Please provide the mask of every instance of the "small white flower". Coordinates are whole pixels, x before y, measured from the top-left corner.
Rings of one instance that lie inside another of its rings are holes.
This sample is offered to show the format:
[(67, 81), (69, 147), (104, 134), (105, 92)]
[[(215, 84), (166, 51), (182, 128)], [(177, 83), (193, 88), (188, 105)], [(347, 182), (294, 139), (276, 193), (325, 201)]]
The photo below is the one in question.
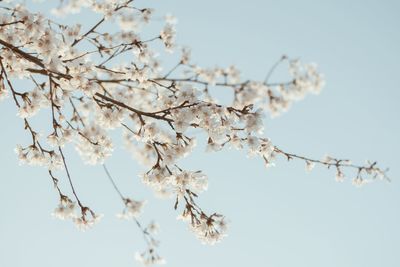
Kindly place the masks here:
[(315, 165), (315, 162), (312, 162), (307, 160), (306, 163), (306, 167), (305, 165), (306, 171), (310, 172), (314, 169)]
[(199, 222), (195, 222), (190, 224), (191, 229), (195, 234), (198, 239), (200, 239), (203, 244), (213, 245), (221, 241), (227, 234), (227, 223), (224, 217), (218, 215), (218, 217), (214, 215), (213, 217), (202, 217)]
[(158, 233), (160, 228), (159, 224), (155, 223), (156, 222), (152, 222), (146, 227), (148, 228), (146, 228), (149, 233), (152, 234), (156, 234)]
[(8, 90), (7, 90), (4, 88), (0, 88), (0, 101), (3, 100), (8, 97)]
[(60, 202), (56, 209), (53, 211), (52, 216), (53, 216), (58, 219), (64, 220), (74, 218), (76, 218), (75, 207), (76, 209), (76, 204), (69, 199), (67, 198), (63, 198)]
[(345, 176), (343, 172), (339, 170), (338, 170), (336, 174), (335, 179), (337, 182), (343, 182), (345, 178)]
[(90, 218), (87, 218), (87, 216), (77, 217), (73, 218), (73, 221), (76, 227), (83, 232), (91, 228), (97, 223), (99, 222), (99, 221), (103, 216), (102, 214), (96, 215), (98, 214), (94, 215)]
[(125, 208), (122, 213), (118, 214), (117, 215), (118, 218), (123, 219), (127, 219), (127, 220), (135, 218), (139, 216), (142, 212), (143, 208), (146, 203), (146, 201), (138, 201), (130, 199), (126, 198), (128, 199), (125, 199)]

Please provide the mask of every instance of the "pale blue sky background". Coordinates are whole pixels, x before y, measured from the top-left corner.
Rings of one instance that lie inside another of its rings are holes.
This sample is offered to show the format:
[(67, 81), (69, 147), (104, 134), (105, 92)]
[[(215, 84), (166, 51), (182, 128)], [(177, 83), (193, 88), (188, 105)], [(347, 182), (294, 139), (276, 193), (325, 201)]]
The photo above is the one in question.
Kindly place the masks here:
[[(149, 199), (142, 221), (148, 222), (154, 217), (161, 225), (161, 254), (167, 258), (168, 266), (181, 267), (227, 266), (316, 267), (400, 267), (400, 182), (399, 160), (400, 142), (399, 108), (400, 32), (400, 2), (396, 1), (217, 1), (166, 1), (149, 1), (149, 5), (162, 12), (171, 12), (179, 18), (178, 31), (178, 42), (192, 47), (194, 61), (204, 66), (226, 66), (234, 64), (241, 69), (245, 78), (262, 79), (272, 63), (284, 53), (307, 62), (316, 61), (326, 76), (327, 85), (319, 97), (311, 96), (293, 106), (290, 112), (274, 120), (266, 119), (266, 133), (278, 145), (287, 150), (321, 158), (326, 153), (360, 162), (371, 159), (391, 168), (392, 183), (378, 182), (359, 189), (352, 186), (349, 181), (341, 184), (334, 182), (334, 172), (318, 168), (310, 174), (305, 173), (303, 163), (278, 160), (277, 167), (267, 170), (259, 159), (248, 159), (242, 152), (228, 151), (211, 154), (203, 154), (203, 144), (199, 144), (199, 150), (183, 162), (184, 167), (204, 170), (210, 177), (210, 190), (201, 195), (201, 204), (205, 209), (223, 212), (231, 221), (229, 236), (221, 243), (213, 247), (201, 245), (186, 228), (184, 224), (175, 219), (177, 214), (173, 209), (173, 200), (167, 201), (154, 198), (150, 190), (140, 183), (136, 175), (143, 170), (119, 146), (107, 164), (126, 194)], [(121, 210), (121, 203), (113, 191), (100, 167), (83, 166), (73, 149), (68, 150), (71, 171), (83, 201), (107, 216), (92, 230), (81, 234), (71, 223), (55, 220), (50, 215), (58, 200), (44, 169), (19, 166), (13, 151), (15, 144), (29, 141), (11, 101), (0, 103), (0, 168), (0, 267), (52, 266), (62, 267), (79, 266), (117, 267), (139, 266), (133, 259), (134, 252), (144, 247), (140, 234), (133, 223), (116, 220), (114, 214)]]

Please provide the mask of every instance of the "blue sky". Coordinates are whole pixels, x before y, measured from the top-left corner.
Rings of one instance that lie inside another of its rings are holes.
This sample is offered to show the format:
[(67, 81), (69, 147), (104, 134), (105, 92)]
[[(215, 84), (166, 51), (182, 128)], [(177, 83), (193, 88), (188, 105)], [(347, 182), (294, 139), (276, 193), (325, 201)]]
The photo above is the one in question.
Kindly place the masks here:
[[(362, 188), (353, 187), (350, 181), (339, 183), (334, 182), (334, 172), (319, 168), (308, 174), (304, 170), (304, 163), (278, 160), (275, 168), (265, 169), (262, 162), (256, 158), (248, 159), (244, 153), (229, 150), (210, 154), (204, 152), (205, 144), (199, 144), (197, 151), (181, 163), (189, 169), (202, 169), (209, 175), (210, 183), (209, 191), (201, 195), (201, 206), (211, 211), (216, 210), (225, 214), (231, 221), (229, 235), (223, 242), (212, 247), (202, 245), (176, 217), (172, 201), (154, 198), (151, 190), (142, 185), (136, 175), (144, 170), (118, 145), (113, 157), (106, 162), (125, 194), (149, 201), (142, 219), (145, 223), (154, 218), (161, 224), (161, 254), (166, 257), (168, 266), (181, 267), (225, 266), (318, 267), (370, 267), (374, 266), (397, 267), (400, 263), (399, 243), (400, 239), (400, 198), (398, 154), (400, 150), (399, 99), (400, 40), (399, 21), (400, 1), (245, 1), (151, 1), (147, 3), (161, 13), (170, 12), (178, 17), (178, 42), (192, 47), (194, 61), (203, 66), (227, 66), (234, 64), (241, 70), (244, 78), (262, 79), (271, 65), (283, 54), (300, 58), (305, 62), (316, 62), (326, 77), (326, 86), (320, 96), (310, 96), (293, 106), (289, 113), (275, 119), (266, 119), (266, 134), (277, 145), (289, 151), (319, 158), (327, 153), (362, 163), (367, 159), (376, 160), (382, 165), (390, 168), (391, 183), (377, 182)], [(107, 215), (93, 230), (83, 233), (77, 231), (72, 223), (55, 220), (50, 215), (58, 200), (44, 169), (19, 165), (13, 150), (14, 146), (29, 139), (11, 101), (0, 103), (0, 149), (0, 267), (50, 266), (140, 266), (133, 259), (134, 252), (144, 247), (140, 234), (133, 223), (120, 221), (113, 215), (123, 208), (100, 167), (89, 167), (82, 164), (73, 148), (67, 150), (72, 172), (82, 199), (94, 209)], [(45, 4), (34, 8), (45, 10)]]

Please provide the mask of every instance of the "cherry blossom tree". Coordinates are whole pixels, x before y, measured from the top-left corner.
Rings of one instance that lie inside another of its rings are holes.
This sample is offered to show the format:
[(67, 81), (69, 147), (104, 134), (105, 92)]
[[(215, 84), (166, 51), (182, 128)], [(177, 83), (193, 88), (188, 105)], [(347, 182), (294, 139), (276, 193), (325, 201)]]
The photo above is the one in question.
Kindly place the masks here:
[[(207, 175), (200, 170), (188, 170), (179, 164), (179, 160), (190, 155), (199, 140), (209, 153), (231, 148), (243, 151), (249, 156), (259, 158), (268, 167), (272, 166), (276, 157), (303, 161), (308, 172), (318, 165), (334, 171), (338, 183), (351, 177), (354, 185), (361, 186), (376, 180), (387, 180), (386, 171), (373, 162), (354, 164), (348, 160), (327, 156), (317, 159), (285, 151), (263, 134), (263, 116), (277, 117), (308, 94), (318, 94), (324, 85), (324, 79), (314, 64), (304, 64), (298, 60), (283, 56), (271, 67), (264, 79), (248, 80), (240, 78), (240, 71), (233, 66), (222, 68), (204, 68), (193, 63), (190, 58), (190, 50), (175, 43), (175, 18), (170, 15), (163, 16), (163, 24), (156, 33), (146, 29), (148, 24), (160, 24), (152, 9), (136, 5), (133, 0), (72, 0), (60, 2), (58, 7), (51, 11), (59, 17), (82, 11), (98, 13), (102, 18), (93, 25), (64, 25), (39, 13), (32, 12), (17, 1), (0, 1), (0, 100), (13, 101), (24, 128), (31, 139), (30, 143), (17, 145), (15, 151), (21, 163), (45, 168), (59, 198), (59, 202), (53, 212), (53, 216), (62, 220), (70, 220), (81, 230), (86, 230), (96, 224), (102, 216), (86, 205), (77, 193), (72, 175), (63, 148), (73, 145), (83, 161), (90, 165), (100, 165), (122, 201), (122, 210), (118, 218), (132, 220), (143, 234), (147, 248), (135, 256), (146, 265), (165, 262), (157, 251), (158, 241), (156, 237), (158, 226), (155, 222), (145, 225), (138, 221), (146, 201), (131, 198), (124, 195), (104, 163), (113, 153), (113, 142), (110, 133), (116, 131), (123, 136), (125, 146), (147, 170), (139, 176), (143, 183), (153, 189), (156, 195), (171, 199), (171, 205), (198, 239), (207, 244), (213, 244), (222, 240), (227, 233), (227, 219), (218, 212), (208, 212), (197, 204), (197, 197), (208, 188)], [(211, 93), (219, 88), (228, 88), (233, 100), (229, 105), (221, 104)], [(157, 54), (177, 52), (175, 67), (165, 70)], [(291, 78), (283, 82), (270, 81), (278, 65), (286, 65)], [(39, 128), (31, 121), (39, 112), (47, 114), (47, 128)], [(66, 179), (70, 185), (71, 195), (59, 185), (59, 179)], [(196, 129), (206, 135), (206, 139), (200, 138), (191, 129)], [(18, 87), (18, 80), (24, 80), (30, 87)], [(110, 31), (107, 25), (112, 25), (114, 30)]]

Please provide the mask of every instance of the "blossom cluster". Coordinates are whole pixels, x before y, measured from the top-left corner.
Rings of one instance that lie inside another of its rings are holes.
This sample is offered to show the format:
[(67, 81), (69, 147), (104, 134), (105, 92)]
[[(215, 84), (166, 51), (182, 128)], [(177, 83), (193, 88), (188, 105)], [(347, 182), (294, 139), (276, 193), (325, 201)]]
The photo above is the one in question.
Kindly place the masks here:
[(132, 219), (137, 217), (141, 214), (146, 201), (139, 201), (127, 198), (125, 199), (124, 200), (125, 204), (125, 208), (122, 212), (122, 213), (117, 214), (117, 217), (123, 219), (128, 219), (126, 220)]
[(161, 265), (166, 263), (165, 259), (158, 254), (156, 250), (159, 245), (159, 241), (154, 238), (154, 234), (155, 236), (158, 232), (159, 230), (159, 226), (156, 222), (151, 222), (143, 229), (143, 233), (146, 241), (147, 243), (147, 249), (142, 252), (136, 252), (135, 255), (135, 259), (140, 262), (144, 265), (147, 266), (154, 265), (156, 264)]
[[(78, 208), (78, 205), (66, 196), (62, 195), (58, 206), (57, 206), (52, 214), (54, 217), (62, 220), (71, 219), (79, 230), (84, 231), (92, 227), (102, 218), (103, 214), (95, 214), (90, 208), (86, 207), (82, 207)], [(78, 212), (79, 208), (81, 210)]]

